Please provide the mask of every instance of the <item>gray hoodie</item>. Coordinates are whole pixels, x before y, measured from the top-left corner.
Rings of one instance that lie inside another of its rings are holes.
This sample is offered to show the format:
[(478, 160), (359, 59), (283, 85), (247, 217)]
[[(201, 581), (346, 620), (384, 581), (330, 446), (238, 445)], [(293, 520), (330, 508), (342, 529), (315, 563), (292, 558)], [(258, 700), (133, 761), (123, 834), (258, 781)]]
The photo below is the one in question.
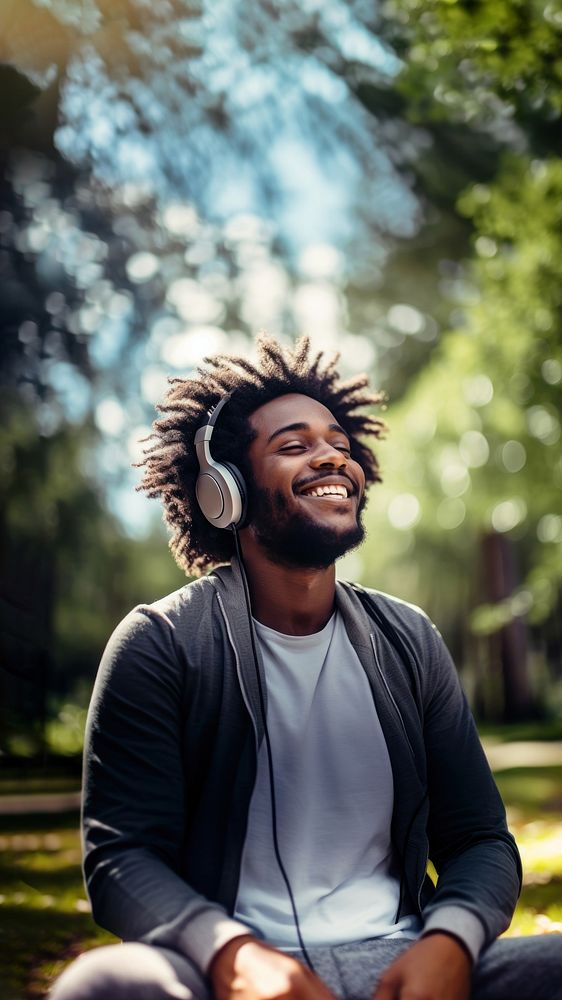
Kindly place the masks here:
[[(92, 697), (86, 735), (83, 808), (84, 871), (95, 920), (124, 940), (138, 940), (181, 951), (205, 973), (216, 950), (248, 929), (233, 919), (249, 808), (263, 726), (249, 621), (238, 564), (232, 563), (152, 604), (138, 606), (118, 625), (105, 650)], [(389, 751), (394, 781), (394, 809), (391, 834), (401, 873), (400, 915), (420, 914), (426, 931), (442, 929), (462, 940), (474, 958), (508, 926), (520, 888), (521, 868), (515, 843), (506, 826), (505, 814), (452, 661), (437, 630), (420, 610), (382, 593), (367, 591), (375, 612), (371, 614), (355, 588), (338, 582), (335, 597), (351, 641), (366, 672)], [(425, 872), (430, 858), (439, 876), (436, 889)]]

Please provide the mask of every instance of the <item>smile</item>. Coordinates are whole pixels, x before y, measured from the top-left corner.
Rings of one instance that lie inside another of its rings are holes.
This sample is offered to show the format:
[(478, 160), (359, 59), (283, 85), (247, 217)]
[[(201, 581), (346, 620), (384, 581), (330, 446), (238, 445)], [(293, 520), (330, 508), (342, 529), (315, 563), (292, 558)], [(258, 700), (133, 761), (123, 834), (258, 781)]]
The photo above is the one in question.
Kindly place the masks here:
[(338, 502), (348, 499), (348, 491), (346, 487), (342, 485), (338, 485), (330, 484), (331, 485), (319, 486), (303, 491), (300, 495), (305, 497), (320, 498)]

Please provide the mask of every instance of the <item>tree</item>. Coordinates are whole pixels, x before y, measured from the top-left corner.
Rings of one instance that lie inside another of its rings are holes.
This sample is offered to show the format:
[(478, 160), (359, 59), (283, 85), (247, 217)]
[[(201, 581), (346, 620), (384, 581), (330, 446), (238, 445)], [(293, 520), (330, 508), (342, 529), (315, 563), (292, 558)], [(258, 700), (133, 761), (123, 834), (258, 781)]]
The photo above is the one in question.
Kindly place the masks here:
[[(398, 84), (416, 121), (464, 124), (472, 140), (494, 127), (502, 143), (519, 150), (497, 157), (495, 175), (486, 183), (471, 183), (457, 201), (457, 211), (472, 222), (475, 260), (450, 270), (449, 293), (455, 304), (454, 325), (406, 397), (393, 423), (400, 438), (399, 464), (393, 474), (402, 478), (403, 494), (389, 500), (389, 518), (410, 538), (403, 558), (419, 560), (422, 579), (416, 579), (417, 593), (430, 590), (429, 605), (444, 604), (446, 616), (456, 617), (452, 603), (471, 611), (472, 634), (458, 629), (465, 651), (477, 656), (477, 636), (490, 636), (488, 664), (500, 674), (487, 690), (478, 682), (481, 708), (511, 719), (532, 713), (535, 696), (529, 672), (526, 626), (540, 627), (547, 636), (560, 599), (562, 523), (559, 512), (559, 493), (562, 474), (559, 419), (562, 377), (562, 341), (560, 319), (560, 210), (562, 163), (557, 156), (543, 157), (550, 122), (560, 116), (562, 81), (555, 56), (561, 27), (552, 10), (530, 4), (410, 2), (386, 5), (401, 24), (401, 52), (406, 64)], [(551, 136), (551, 147), (557, 153), (559, 140)], [(529, 31), (538, 45), (528, 47)], [(422, 447), (426, 462), (420, 463), (418, 448)]]
[[(29, 406), (46, 455), (66, 433), (75, 433), (107, 486), (101, 504), (115, 507), (134, 437), (147, 424), (169, 370), (190, 370), (207, 351), (247, 349), (249, 336), (263, 325), (287, 339), (304, 328), (323, 349), (343, 348), (343, 366), (371, 368), (403, 404), (393, 422), (432, 454), (428, 472), (412, 449), (401, 448), (400, 480), (408, 454), (412, 461), (400, 495), (386, 497), (395, 522), (410, 528), (387, 536), (395, 546), (388, 561), (412, 577), (412, 596), (422, 596), (426, 580), (447, 564), (449, 584), (440, 595), (452, 639), (465, 648), (479, 641), (462, 627), (460, 608), (474, 608), (478, 552), (484, 544), (495, 569), (519, 562), (514, 593), (497, 589), (475, 619), (475, 631), (489, 630), (492, 610), (506, 637), (512, 608), (524, 606), (519, 580), (546, 579), (541, 566), (556, 562), (555, 550), (522, 530), (527, 523), (544, 538), (556, 537), (556, 512), (535, 508), (512, 529), (489, 531), (488, 484), (502, 525), (522, 510), (501, 492), (507, 467), (514, 468), (522, 445), (529, 470), (552, 412), (552, 401), (538, 393), (528, 443), (493, 422), (512, 397), (501, 366), (517, 354), (525, 368), (540, 338), (493, 353), (486, 332), (490, 323), (523, 326), (522, 304), (498, 272), (522, 251), (521, 230), (504, 235), (481, 211), (505, 191), (499, 214), (505, 220), (524, 195), (507, 184), (517, 162), (522, 190), (548, 150), (560, 151), (548, 128), (559, 111), (558, 22), (551, 5), (398, 0), (374, 8), (358, 0), (311, 5), (289, 0), (277, 5), (171, 0), (152, 6), (138, 0), (85, 0), (79, 6), (58, 0), (22, 0), (4, 7), (3, 57), (20, 71), (10, 116), (11, 135), (29, 110), (18, 139), (33, 155), (10, 154), (6, 162), (2, 265), (11, 290), (4, 313), (5, 398)], [(526, 196), (542, 222), (549, 194), (529, 187)], [(508, 679), (516, 666), (507, 641), (498, 655)], [(555, 392), (557, 355), (551, 353), (544, 378)], [(96, 565), (85, 521), (77, 534)], [(92, 422), (103, 432), (92, 451), (87, 443)], [(520, 40), (523, 27), (536, 43), (531, 52)], [(72, 634), (67, 622), (57, 617), (57, 635)], [(521, 418), (533, 407), (522, 398), (515, 409)], [(420, 570), (412, 568), (413, 529)], [(454, 327), (440, 350), (441, 326)], [(108, 574), (115, 572), (108, 548), (103, 554)], [(472, 238), (477, 261), (466, 268)], [(425, 493), (437, 512), (426, 517)], [(456, 585), (460, 602), (453, 614), (451, 600)], [(540, 285), (539, 265), (527, 275)], [(541, 604), (533, 582), (534, 615)]]

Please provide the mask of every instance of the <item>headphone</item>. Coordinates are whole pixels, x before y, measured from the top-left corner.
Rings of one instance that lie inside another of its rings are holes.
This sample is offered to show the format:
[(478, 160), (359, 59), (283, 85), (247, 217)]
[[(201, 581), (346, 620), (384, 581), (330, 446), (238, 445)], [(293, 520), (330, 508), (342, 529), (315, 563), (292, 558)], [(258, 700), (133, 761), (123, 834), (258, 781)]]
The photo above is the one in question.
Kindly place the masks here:
[(209, 420), (195, 432), (194, 442), (200, 470), (196, 483), (196, 497), (201, 511), (207, 520), (218, 529), (237, 528), (243, 526), (246, 515), (247, 503), (247, 491), (243, 476), (237, 467), (230, 463), (215, 461), (211, 455), (210, 446), (216, 422), (221, 411), (233, 394), (228, 392), (209, 413)]

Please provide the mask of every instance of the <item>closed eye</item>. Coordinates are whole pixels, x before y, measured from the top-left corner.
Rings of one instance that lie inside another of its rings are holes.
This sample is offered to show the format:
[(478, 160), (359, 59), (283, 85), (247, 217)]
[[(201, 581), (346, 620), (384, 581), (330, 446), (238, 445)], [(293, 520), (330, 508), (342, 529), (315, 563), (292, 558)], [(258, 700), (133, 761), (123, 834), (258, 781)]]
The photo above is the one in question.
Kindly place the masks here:
[[(305, 450), (307, 446), (301, 442), (291, 442), (282, 446), (279, 450), (281, 452), (286, 452), (296, 450)], [(334, 448), (349, 456), (351, 452), (350, 446), (343, 443), (333, 445)]]

